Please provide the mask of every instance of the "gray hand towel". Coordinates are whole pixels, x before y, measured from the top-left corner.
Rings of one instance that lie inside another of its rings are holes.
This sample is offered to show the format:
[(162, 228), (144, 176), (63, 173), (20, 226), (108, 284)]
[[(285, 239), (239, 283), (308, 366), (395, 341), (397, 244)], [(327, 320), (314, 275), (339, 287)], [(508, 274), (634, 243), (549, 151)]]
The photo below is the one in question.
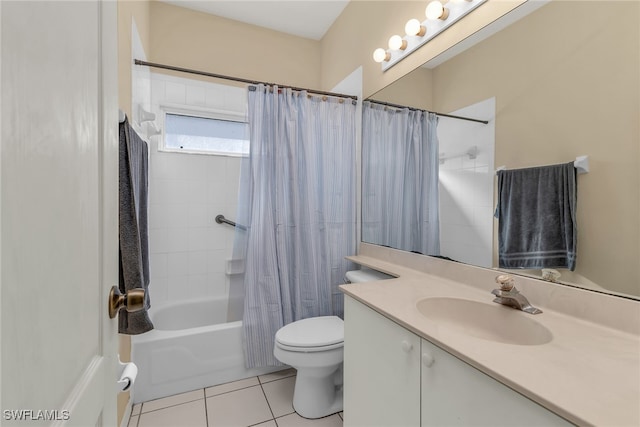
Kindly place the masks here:
[(127, 119), (119, 125), (119, 235), (120, 260), (119, 289), (123, 293), (135, 288), (145, 288), (144, 310), (130, 313), (123, 309), (119, 314), (119, 332), (123, 334), (141, 334), (154, 328), (147, 311), (150, 307), (150, 302), (148, 289), (149, 281), (147, 206), (148, 195), (148, 149), (147, 145), (130, 126)]
[(575, 167), (572, 162), (566, 164), (511, 170), (498, 171), (498, 202), (496, 214), (499, 220), (499, 267), (514, 269), (567, 268), (574, 271), (576, 262), (577, 229), (576, 222), (577, 188)]

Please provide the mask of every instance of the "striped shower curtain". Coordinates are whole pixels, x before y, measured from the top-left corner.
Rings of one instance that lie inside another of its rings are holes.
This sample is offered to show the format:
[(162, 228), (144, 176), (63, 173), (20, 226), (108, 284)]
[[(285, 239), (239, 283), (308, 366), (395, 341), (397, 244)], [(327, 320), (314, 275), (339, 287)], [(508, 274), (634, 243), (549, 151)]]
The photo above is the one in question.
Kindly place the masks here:
[(362, 155), (363, 159), (362, 176), (362, 241), (427, 255), (440, 256), (438, 172), (439, 168), (437, 126), (438, 120), (436, 114), (418, 110), (390, 108), (380, 104), (364, 101), (363, 108), (362, 138), (363, 142)]
[(343, 258), (356, 252), (356, 181), (355, 106), (350, 99), (313, 96), (303, 91), (259, 85), (249, 93), (250, 154), (242, 170), (240, 204), (245, 210), (237, 215), (249, 226), (245, 237), (244, 302), (243, 322), (246, 366), (253, 367), (281, 365), (273, 355), (274, 338), (277, 330), (288, 323), (310, 317), (343, 314), (343, 298), (338, 288), (351, 264)]

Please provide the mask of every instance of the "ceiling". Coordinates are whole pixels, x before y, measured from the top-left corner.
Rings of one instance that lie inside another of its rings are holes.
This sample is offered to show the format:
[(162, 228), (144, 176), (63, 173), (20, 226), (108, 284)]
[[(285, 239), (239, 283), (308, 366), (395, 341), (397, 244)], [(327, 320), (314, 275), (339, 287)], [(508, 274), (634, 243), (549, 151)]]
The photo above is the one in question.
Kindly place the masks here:
[(310, 39), (320, 40), (324, 35), (349, 2), (349, 0), (159, 0), (164, 2), (183, 7), (266, 28)]

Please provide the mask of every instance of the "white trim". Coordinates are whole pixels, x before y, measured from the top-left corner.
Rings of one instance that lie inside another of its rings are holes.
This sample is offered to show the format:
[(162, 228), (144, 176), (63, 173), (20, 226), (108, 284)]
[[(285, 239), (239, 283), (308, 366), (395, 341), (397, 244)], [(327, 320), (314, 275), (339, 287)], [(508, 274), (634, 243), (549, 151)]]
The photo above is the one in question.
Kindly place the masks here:
[(125, 408), (124, 413), (122, 420), (120, 424), (120, 427), (127, 427), (129, 423), (132, 413), (133, 406), (131, 397), (127, 400), (127, 404)]
[[(0, 308), (2, 305), (2, 265), (2, 220), (1, 222), (2, 216), (2, 178), (1, 180), (2, 172), (2, 154), (3, 150), (2, 147), (3, 143), (2, 132), (2, 104), (0, 101)], [(4, 93), (2, 91), (2, 51), (0, 51), (0, 93)], [(2, 366), (2, 328), (0, 328), (0, 370)], [(2, 21), (2, 3), (0, 0), (0, 28)], [(2, 401), (2, 387), (0, 387), (0, 405)], [(2, 37), (0, 32), (0, 47)], [(0, 317), (0, 325), (3, 323)]]
[(106, 377), (105, 372), (105, 358), (100, 356), (94, 356), (69, 395), (67, 399), (60, 409), (69, 411), (70, 417), (68, 420), (63, 420), (55, 421), (52, 425), (53, 427), (72, 426), (81, 426), (92, 425), (95, 421), (95, 414), (102, 412), (102, 405), (104, 401), (103, 394), (105, 390), (103, 383)]
[(229, 157), (248, 157), (250, 154), (232, 153), (228, 152), (208, 151), (188, 149), (173, 149), (162, 147), (158, 143), (158, 152), (167, 153), (173, 153), (189, 155), (203, 155)]
[(100, 86), (99, 104), (101, 125), (99, 137), (100, 143), (99, 162), (101, 171), (99, 177), (101, 245), (100, 274), (100, 288), (98, 299), (100, 314), (100, 324), (101, 344), (99, 352), (103, 358), (103, 395), (101, 413), (99, 423), (112, 426), (117, 424), (117, 392), (114, 386), (117, 376), (117, 356), (119, 344), (117, 332), (118, 322), (108, 318), (106, 299), (111, 286), (118, 282), (118, 157), (119, 150), (118, 97), (118, 80), (117, 57), (118, 48), (117, 25), (117, 3), (109, 1), (100, 1), (100, 56), (99, 60)]
[(248, 119), (247, 114), (236, 111), (201, 107), (186, 105), (167, 103), (161, 103), (159, 107), (164, 116), (168, 113), (214, 119), (248, 123)]

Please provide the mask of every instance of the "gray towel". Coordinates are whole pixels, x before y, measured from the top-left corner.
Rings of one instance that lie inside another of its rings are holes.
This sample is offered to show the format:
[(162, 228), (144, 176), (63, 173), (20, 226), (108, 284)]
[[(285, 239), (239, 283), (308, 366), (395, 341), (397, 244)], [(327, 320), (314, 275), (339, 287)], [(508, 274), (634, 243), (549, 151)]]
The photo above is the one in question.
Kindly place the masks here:
[(512, 170), (498, 171), (498, 203), (495, 215), (499, 218), (499, 267), (515, 269), (568, 268), (573, 271), (576, 263), (577, 230), (576, 225), (577, 187), (575, 169), (573, 162), (565, 164)]
[(144, 333), (154, 328), (147, 311), (151, 306), (148, 291), (149, 279), (147, 207), (148, 181), (148, 149), (147, 145), (130, 126), (127, 119), (119, 126), (119, 237), (120, 261), (119, 288), (122, 293), (135, 288), (145, 288), (144, 310), (131, 313), (121, 310), (119, 314), (119, 333), (132, 335)]

